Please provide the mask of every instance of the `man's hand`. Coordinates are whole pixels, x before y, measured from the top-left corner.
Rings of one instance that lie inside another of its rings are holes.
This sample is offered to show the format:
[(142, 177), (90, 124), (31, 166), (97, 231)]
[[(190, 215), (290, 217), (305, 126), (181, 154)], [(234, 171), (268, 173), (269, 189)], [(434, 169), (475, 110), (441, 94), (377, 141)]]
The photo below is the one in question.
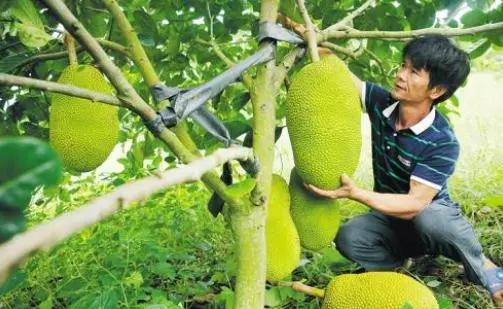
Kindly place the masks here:
[(342, 198), (350, 198), (353, 192), (356, 187), (351, 179), (344, 173), (341, 177), (341, 185), (338, 189), (332, 190), (324, 190), (316, 187), (310, 184), (304, 184), (305, 187), (310, 191), (318, 195), (323, 197), (335, 199)]

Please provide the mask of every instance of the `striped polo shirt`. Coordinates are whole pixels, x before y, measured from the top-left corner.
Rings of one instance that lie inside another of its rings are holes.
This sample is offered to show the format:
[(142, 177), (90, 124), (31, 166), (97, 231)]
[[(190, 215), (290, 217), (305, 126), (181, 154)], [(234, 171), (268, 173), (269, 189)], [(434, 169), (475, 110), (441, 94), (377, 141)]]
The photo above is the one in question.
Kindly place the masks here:
[(434, 200), (441, 199), (451, 202), (447, 188), (447, 180), (453, 174), (456, 161), (459, 155), (459, 145), (454, 133), (445, 117), (433, 109), (426, 117), (412, 127), (397, 131), (395, 125), (400, 104), (392, 98), (390, 92), (370, 82), (366, 82), (362, 90), (362, 107), (369, 117), (371, 124), (373, 171), (374, 175), (374, 191), (385, 193), (408, 193), (411, 179), (438, 190)]

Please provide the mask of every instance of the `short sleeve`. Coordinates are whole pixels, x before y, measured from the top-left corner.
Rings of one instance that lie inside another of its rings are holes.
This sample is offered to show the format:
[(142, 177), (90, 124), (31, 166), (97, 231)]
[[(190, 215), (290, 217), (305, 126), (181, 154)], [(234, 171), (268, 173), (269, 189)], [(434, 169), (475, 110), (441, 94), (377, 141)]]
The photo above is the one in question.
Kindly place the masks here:
[(455, 164), (459, 156), (459, 144), (455, 141), (444, 142), (436, 144), (423, 160), (417, 162), (415, 167), (411, 175), (411, 179), (429, 186), (440, 191), (446, 183), (448, 178), (454, 173)]
[(376, 112), (382, 112), (383, 109), (388, 106), (392, 103), (390, 92), (379, 86), (373, 83), (367, 81), (365, 83), (364, 92), (362, 89), (362, 107), (364, 107), (364, 112), (366, 112), (371, 120), (373, 119)]

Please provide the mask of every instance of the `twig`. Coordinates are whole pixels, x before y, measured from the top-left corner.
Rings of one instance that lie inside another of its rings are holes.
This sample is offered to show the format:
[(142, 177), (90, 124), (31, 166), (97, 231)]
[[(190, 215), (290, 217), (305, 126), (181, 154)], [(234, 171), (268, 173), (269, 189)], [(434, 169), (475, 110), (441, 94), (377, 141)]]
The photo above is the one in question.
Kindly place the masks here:
[(308, 46), (310, 57), (311, 55), (312, 62), (316, 62), (320, 60), (320, 58), (317, 47), (316, 33), (313, 25), (305, 6), (304, 0), (296, 0), (297, 4), (305, 22), (306, 26), (306, 31), (305, 35), (307, 39)]
[(355, 18), (360, 15), (371, 5), (376, 1), (374, 0), (368, 0), (361, 6), (357, 9), (351, 12), (351, 13), (335, 24), (324, 30), (327, 31), (333, 31), (340, 30), (341, 28), (345, 26), (349, 23)]
[(5, 280), (10, 270), (24, 260), (27, 256), (40, 250), (47, 250), (86, 227), (92, 226), (124, 208), (128, 208), (133, 202), (141, 201), (154, 193), (177, 184), (198, 181), (204, 173), (228, 161), (237, 159), (242, 160), (248, 160), (253, 158), (253, 152), (250, 148), (238, 147), (230, 147), (232, 148), (216, 150), (212, 155), (198, 159), (185, 166), (169, 170), (159, 175), (147, 177), (121, 186), (114, 191), (99, 198), (73, 211), (63, 214), (48, 222), (36, 226), (28, 231), (18, 235), (9, 241), (0, 246), (0, 283)]
[(88, 99), (94, 102), (100, 102), (111, 105), (122, 106), (123, 104), (117, 97), (112, 96), (82, 88), (65, 84), (47, 81), (31, 78), (24, 77), (2, 73), (0, 73), (0, 84), (14, 86), (23, 86), (53, 92), (55, 92), (71, 96)]
[(64, 41), (68, 52), (68, 57), (69, 63), (70, 65), (77, 64), (78, 62), (77, 58), (77, 54), (75, 45), (75, 41), (73, 37), (72, 37), (70, 33), (66, 32), (64, 37)]
[(319, 44), (324, 47), (328, 48), (336, 52), (338, 52), (346, 55), (354, 59), (355, 59), (363, 53), (363, 48), (359, 48), (358, 50), (354, 51), (348, 48), (343, 47), (329, 42), (323, 42)]
[(112, 50), (121, 53), (130, 58), (132, 58), (131, 54), (128, 49), (128, 48), (120, 44), (109, 40), (103, 39), (98, 38), (97, 40), (101, 46)]
[(279, 282), (272, 283), (278, 286), (290, 287), (295, 291), (303, 293), (307, 295), (313, 296), (319, 298), (323, 298), (325, 293), (326, 292), (322, 289), (317, 288), (306, 285), (298, 281), (292, 282), (279, 281)]
[(235, 64), (235, 62), (234, 62), (225, 55), (219, 47), (217, 43), (212, 40), (213, 41), (207, 41), (203, 39), (199, 38), (196, 38), (195, 40), (196, 42), (204, 45), (211, 46), (216, 55), (229, 67), (234, 66)]
[(278, 17), (277, 21), (283, 25), (286, 28), (294, 31), (301, 36), (304, 36), (306, 29), (303, 25), (295, 21), (284, 15), (278, 13)]
[(293, 66), (298, 59), (302, 58), (305, 52), (305, 49), (301, 47), (297, 47), (289, 52), (283, 59), (282, 63), (276, 67), (273, 77), (274, 89), (279, 90), (281, 83), (285, 82), (289, 71)]
[[(53, 60), (63, 58), (68, 56), (68, 51), (63, 51), (54, 52), (38, 54), (32, 56), (28, 58), (23, 61), (18, 65), (16, 67), (24, 66), (29, 64), (47, 60)], [(98, 42), (105, 48), (113, 50), (121, 53), (130, 58), (130, 54), (127, 50), (127, 48), (122, 45), (118, 43), (102, 39), (97, 39)], [(81, 46), (76, 47), (76, 54), (81, 52), (85, 49)]]
[[(204, 45), (211, 46), (216, 55), (223, 61), (226, 63), (227, 67), (231, 67), (235, 65), (235, 62), (234, 62), (226, 56), (220, 48), (218, 44), (213, 40), (211, 41), (207, 41), (203, 39), (199, 38), (196, 38), (196, 42), (197, 42)], [(247, 89), (251, 89), (253, 81), (250, 75), (246, 73), (242, 74), (242, 79), (243, 83)]]
[(354, 38), (363, 38), (386, 39), (396, 39), (413, 38), (431, 34), (439, 34), (450, 37), (455, 36), (470, 35), (482, 32), (497, 31), (503, 29), (503, 22), (502, 22), (462, 29), (448, 28), (428, 28), (409, 31), (361, 31), (357, 30), (337, 31), (323, 31), (318, 34), (318, 42), (326, 41), (329, 39)]

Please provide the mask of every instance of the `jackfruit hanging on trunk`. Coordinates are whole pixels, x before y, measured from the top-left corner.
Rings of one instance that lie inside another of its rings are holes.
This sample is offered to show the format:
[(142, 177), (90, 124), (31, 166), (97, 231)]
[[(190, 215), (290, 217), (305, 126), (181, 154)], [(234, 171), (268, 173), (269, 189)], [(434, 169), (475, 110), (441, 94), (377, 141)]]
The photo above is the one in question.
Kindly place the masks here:
[(281, 176), (273, 174), (270, 198), (267, 209), (266, 226), (266, 262), (267, 266), (266, 279), (270, 281), (275, 281), (283, 279), (291, 274), (291, 273), (297, 266), (300, 260), (301, 252), (300, 240), (295, 226), (290, 215), (290, 197), (287, 183)]
[(286, 120), (292, 146), (295, 164), (299, 174), (305, 182), (323, 189), (334, 189), (340, 186), (340, 175), (345, 173), (351, 176), (357, 168), (361, 147), (361, 112), (359, 96), (349, 71), (343, 62), (335, 56), (326, 56), (319, 61), (305, 66), (294, 77), (288, 92), (286, 102)]
[(291, 172), (289, 189), (291, 198), (291, 206), (290, 211), (299, 235), (302, 247), (311, 250), (317, 251), (330, 246), (334, 239), (339, 228), (341, 218), (337, 200), (319, 197), (305, 189), (303, 185), (303, 181), (297, 173), (295, 167)]

